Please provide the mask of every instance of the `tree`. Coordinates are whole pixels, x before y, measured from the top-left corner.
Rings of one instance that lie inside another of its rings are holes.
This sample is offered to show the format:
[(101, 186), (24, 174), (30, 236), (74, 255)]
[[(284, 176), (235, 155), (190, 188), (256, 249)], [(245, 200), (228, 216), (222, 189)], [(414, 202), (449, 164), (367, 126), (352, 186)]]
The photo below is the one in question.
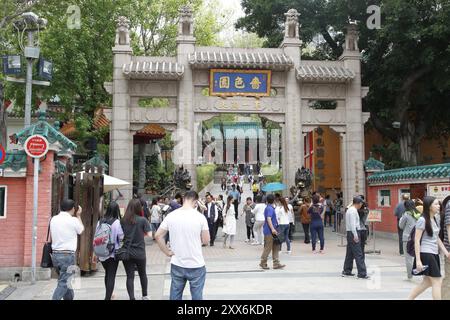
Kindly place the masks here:
[(184, 5), (190, 4), (193, 9), (195, 20), (195, 24), (194, 35), (197, 41), (197, 45), (202, 45), (206, 46), (216, 44), (216, 35), (220, 29), (218, 18), (218, 13), (214, 9), (218, 2), (206, 2), (202, 0), (141, 0), (132, 2), (127, 10), (134, 31), (132, 34), (132, 42), (133, 50), (136, 55), (159, 56), (173, 56), (176, 52), (176, 39), (178, 30), (179, 14), (179, 9)]
[[(305, 47), (319, 34), (324, 40), (316, 46), (316, 50), (307, 58), (335, 59), (341, 55), (344, 29), (349, 17), (360, 21), (360, 32), (359, 47), (362, 52), (363, 84), (370, 87), (370, 91), (363, 104), (364, 109), (371, 112), (370, 123), (381, 133), (399, 145), (402, 160), (414, 165), (418, 162), (418, 144), (425, 135), (437, 127), (443, 133), (450, 126), (449, 87), (449, 80), (448, 76), (450, 56), (450, 28), (447, 23), (450, 17), (450, 7), (447, 0), (395, 0), (373, 1), (349, 0), (274, 0), (242, 0), (246, 16), (238, 21), (236, 26), (256, 33), (261, 37), (267, 37), (266, 46), (277, 46), (281, 43), (284, 19), (284, 13), (290, 8), (295, 8), (300, 12), (301, 34)], [(379, 4), (382, 10), (382, 28), (378, 30), (368, 30), (365, 22), (369, 16), (366, 12), (368, 5)], [(392, 122), (400, 122), (400, 130), (393, 129)]]
[[(45, 3), (45, 0), (37, 1), (39, 0), (31, 1), (22, 1), (2, 0), (0, 5), (1, 9), (0, 14), (0, 58), (4, 53), (8, 53), (8, 51), (11, 47), (10, 39), (11, 23), (23, 13), (32, 10), (38, 3)], [(4, 81), (2, 76), (0, 73), (0, 144), (6, 147), (7, 143), (6, 120), (6, 108), (4, 104)]]

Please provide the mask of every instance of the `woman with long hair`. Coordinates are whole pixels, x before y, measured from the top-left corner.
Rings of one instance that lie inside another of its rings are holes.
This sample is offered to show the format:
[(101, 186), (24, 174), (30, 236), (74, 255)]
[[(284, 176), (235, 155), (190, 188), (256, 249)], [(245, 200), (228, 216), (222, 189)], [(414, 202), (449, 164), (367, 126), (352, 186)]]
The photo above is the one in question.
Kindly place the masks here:
[(127, 280), (126, 285), (130, 300), (135, 300), (134, 291), (134, 277), (136, 267), (138, 272), (142, 289), (142, 300), (148, 300), (147, 293), (147, 289), (148, 281), (146, 273), (146, 253), (144, 236), (150, 236), (151, 228), (147, 219), (141, 216), (142, 208), (141, 202), (137, 199), (132, 199), (129, 203), (124, 216), (121, 222), (122, 228), (124, 232), (124, 245), (129, 251), (130, 260), (123, 260), (124, 267), (127, 275)]
[[(287, 253), (289, 254), (291, 253), (291, 249), (289, 235), (289, 230), (290, 226), (289, 221), (289, 208), (287, 203), (285, 199), (280, 194), (276, 194), (275, 196), (276, 200), (276, 206), (275, 211), (279, 226), (280, 230), (280, 234), (282, 235), (283, 242), (286, 242), (287, 248)], [(281, 242), (280, 250), (280, 252), (282, 247), (282, 243)]]
[(110, 226), (111, 238), (114, 242), (114, 246), (111, 250), (111, 254), (107, 257), (98, 257), (104, 269), (105, 273), (104, 281), (106, 290), (105, 296), (105, 300), (111, 300), (114, 289), (115, 284), (115, 280), (119, 261), (115, 259), (115, 252), (120, 246), (120, 242), (123, 238), (124, 234), (120, 222), (120, 210), (119, 206), (116, 201), (111, 201), (108, 206), (104, 216), (100, 219), (97, 225), (97, 229), (98, 227), (105, 223)]
[(439, 237), (439, 223), (435, 216), (439, 216), (440, 208), (439, 201), (434, 197), (426, 196), (423, 201), (423, 213), (416, 223), (415, 242), (415, 257), (413, 265), (413, 275), (418, 275), (423, 276), (422, 282), (414, 288), (408, 299), (414, 299), (430, 287), (432, 287), (432, 296), (434, 300), (441, 300), (441, 290), (442, 280), (440, 267), (439, 248), (449, 259), (449, 253)]
[(223, 231), (225, 235), (223, 246), (225, 249), (226, 247), (226, 243), (228, 238), (230, 238), (229, 247), (230, 249), (234, 249), (233, 245), (234, 239), (234, 237), (236, 233), (236, 216), (234, 206), (234, 199), (231, 195), (227, 197), (227, 203), (224, 210), (224, 218)]
[(314, 194), (312, 197), (312, 202), (313, 202), (312, 206), (308, 209), (308, 213), (311, 218), (310, 230), (311, 228), (311, 236), (312, 252), (316, 254), (316, 241), (318, 235), (320, 242), (320, 249), (319, 253), (323, 253), (325, 241), (324, 238), (324, 225), (323, 223), (325, 210), (324, 206), (320, 202), (321, 198), (319, 194)]

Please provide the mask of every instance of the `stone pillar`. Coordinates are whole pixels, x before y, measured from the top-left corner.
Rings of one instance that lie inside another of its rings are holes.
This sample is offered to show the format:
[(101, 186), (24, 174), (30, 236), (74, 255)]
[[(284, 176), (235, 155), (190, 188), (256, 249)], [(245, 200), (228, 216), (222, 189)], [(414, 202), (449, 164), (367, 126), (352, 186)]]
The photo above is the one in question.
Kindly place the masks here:
[(283, 172), (284, 182), (289, 188), (295, 184), (295, 171), (303, 165), (303, 145), (301, 121), (300, 117), (301, 97), (300, 87), (297, 81), (295, 73), (295, 68), (299, 66), (301, 61), (301, 46), (302, 42), (299, 38), (299, 32), (298, 13), (295, 9), (291, 9), (284, 15), (287, 17), (286, 24), (285, 37), (281, 46), (285, 54), (291, 58), (294, 62), (294, 67), (286, 72), (286, 106), (285, 123), (283, 135), (284, 140), (283, 157)]
[(192, 9), (187, 6), (180, 8), (180, 20), (179, 31), (177, 39), (177, 62), (186, 66), (183, 78), (179, 81), (178, 100), (178, 120), (176, 133), (174, 136), (175, 141), (174, 156), (174, 163), (178, 166), (182, 166), (190, 172), (192, 187), (193, 190), (197, 190), (196, 159), (196, 134), (198, 130), (194, 124), (194, 119), (193, 102), (194, 96), (193, 71), (189, 66), (188, 55), (194, 52), (196, 39), (193, 35), (193, 22)]
[(361, 55), (358, 48), (358, 32), (355, 24), (350, 24), (347, 28), (347, 32), (344, 51), (340, 59), (343, 63), (345, 68), (352, 70), (355, 74), (355, 78), (347, 85), (346, 104), (346, 148), (344, 152), (346, 153), (346, 168), (347, 172), (343, 175), (346, 177), (345, 185), (347, 189), (344, 196), (347, 200), (351, 199), (355, 195), (364, 194), (365, 190), (364, 167), (364, 122), (362, 110), (361, 72)]
[(128, 200), (132, 199), (133, 171), (133, 136), (130, 130), (129, 113), (130, 98), (128, 92), (128, 81), (124, 76), (122, 71), (123, 65), (131, 62), (132, 58), (132, 51), (129, 40), (128, 31), (128, 20), (123, 17), (119, 17), (118, 22), (118, 32), (116, 36), (116, 43), (112, 50), (114, 55), (113, 72), (113, 80), (112, 93), (113, 97), (112, 106), (112, 114), (110, 136), (110, 174), (115, 177), (127, 181), (130, 185), (120, 190), (124, 198), (120, 203), (121, 206), (125, 206)]

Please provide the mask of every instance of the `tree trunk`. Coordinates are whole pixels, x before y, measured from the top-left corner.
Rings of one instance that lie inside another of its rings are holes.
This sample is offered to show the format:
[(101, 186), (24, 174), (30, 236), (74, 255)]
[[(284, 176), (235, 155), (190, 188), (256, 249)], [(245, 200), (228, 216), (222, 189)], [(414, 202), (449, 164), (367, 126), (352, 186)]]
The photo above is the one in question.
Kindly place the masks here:
[(139, 167), (138, 186), (138, 193), (144, 194), (145, 192), (146, 172), (146, 156), (145, 152), (146, 144), (142, 143), (138, 146)]
[(4, 98), (3, 91), (4, 93), (3, 87), (3, 83), (4, 82), (0, 81), (0, 145), (4, 146), (5, 150), (6, 148), (7, 144), (7, 140), (6, 119), (6, 108), (4, 102)]

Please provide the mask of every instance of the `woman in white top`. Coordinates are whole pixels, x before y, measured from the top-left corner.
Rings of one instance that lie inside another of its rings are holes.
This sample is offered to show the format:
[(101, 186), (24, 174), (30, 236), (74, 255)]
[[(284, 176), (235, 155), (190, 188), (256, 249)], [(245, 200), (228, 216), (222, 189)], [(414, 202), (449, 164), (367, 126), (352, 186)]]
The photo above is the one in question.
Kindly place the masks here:
[(225, 235), (223, 247), (226, 248), (226, 244), (228, 237), (230, 238), (229, 247), (230, 249), (234, 249), (232, 246), (234, 241), (234, 237), (236, 233), (236, 222), (234, 206), (233, 204), (234, 200), (233, 196), (228, 196), (227, 200), (227, 204), (225, 207), (224, 212), (223, 210), (224, 220), (223, 231)]
[[(280, 197), (282, 196), (278, 194), (276, 196), (276, 206), (275, 211), (279, 225), (281, 235), (282, 234), (284, 239), (283, 243), (285, 241), (287, 245), (287, 251), (286, 253), (290, 254), (291, 252), (291, 248), (289, 236), (289, 230), (290, 226), (289, 219), (289, 208), (287, 203), (284, 197)], [(282, 248), (282, 243), (281, 246)], [(280, 250), (281, 252), (281, 247)]]
[(264, 213), (266, 206), (262, 201), (262, 196), (258, 194), (255, 198), (255, 200), (256, 204), (254, 209), (252, 209), (252, 212), (255, 216), (254, 232), (256, 241), (252, 244), (258, 245), (262, 245), (264, 240), (263, 227), (265, 222), (265, 218)]
[(151, 213), (150, 217), (150, 221), (152, 228), (152, 235), (154, 241), (155, 239), (155, 235), (162, 221), (162, 210), (160, 205), (158, 205), (157, 198), (153, 199), (150, 211)]
[(295, 225), (294, 210), (292, 204), (289, 203), (289, 200), (291, 200), (287, 197), (285, 197), (286, 203), (287, 201), (289, 211), (288, 214), (290, 227), (289, 228), (289, 239), (292, 243), (293, 240), (292, 235), (295, 230)]

